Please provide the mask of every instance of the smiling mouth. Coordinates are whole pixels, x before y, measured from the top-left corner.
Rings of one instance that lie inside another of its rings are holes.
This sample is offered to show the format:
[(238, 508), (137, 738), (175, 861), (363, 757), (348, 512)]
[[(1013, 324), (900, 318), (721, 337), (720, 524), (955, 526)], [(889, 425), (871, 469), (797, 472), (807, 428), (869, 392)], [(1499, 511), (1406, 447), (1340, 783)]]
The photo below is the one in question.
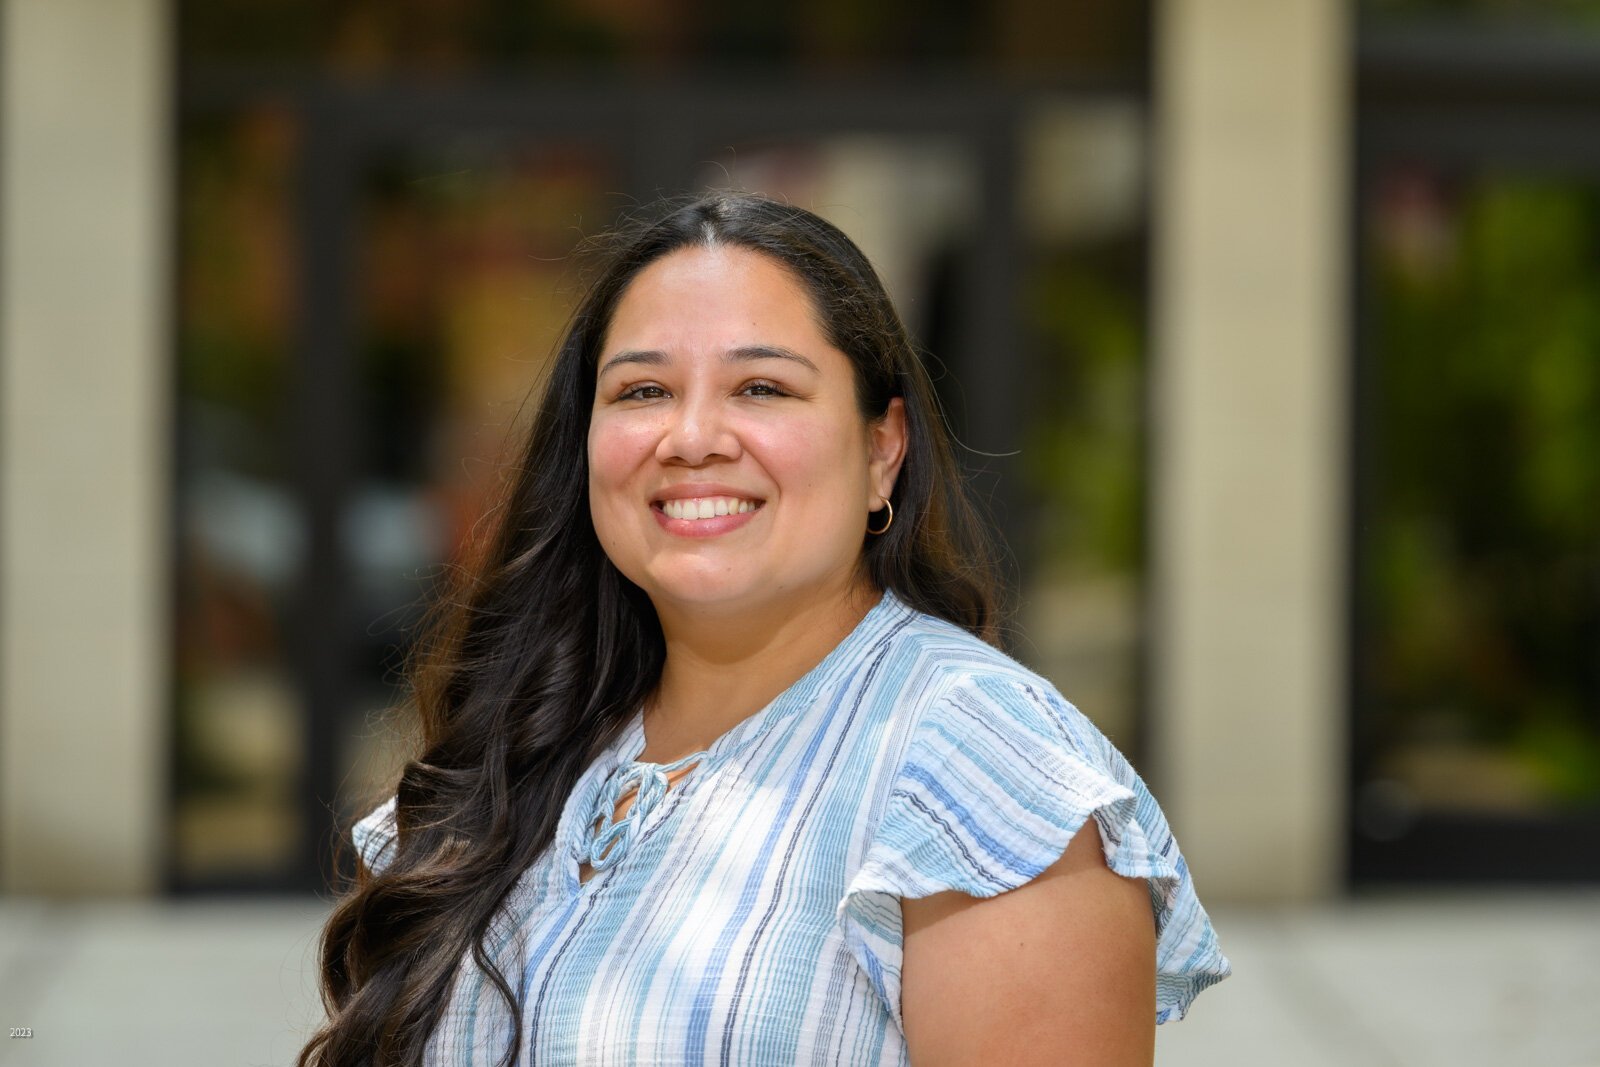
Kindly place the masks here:
[(655, 502), (653, 506), (662, 511), (668, 518), (693, 521), (749, 512), (756, 510), (765, 504), (763, 500), (725, 496), (675, 499)]

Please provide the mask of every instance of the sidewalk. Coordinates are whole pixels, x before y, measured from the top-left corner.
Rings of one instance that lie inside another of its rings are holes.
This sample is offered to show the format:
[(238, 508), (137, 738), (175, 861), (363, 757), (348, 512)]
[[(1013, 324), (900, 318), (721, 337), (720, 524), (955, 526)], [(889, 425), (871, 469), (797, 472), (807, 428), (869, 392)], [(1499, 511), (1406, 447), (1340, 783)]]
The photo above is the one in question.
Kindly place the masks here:
[[(1311, 909), (1217, 909), (1213, 916), (1236, 976), (1199, 996), (1188, 1020), (1159, 1028), (1158, 1063), (1165, 1067), (1433, 1067), (1501, 1067), (1600, 1067), (1600, 891), (1574, 893), (1406, 895)], [(3, 1067), (144, 1067), (252, 1067), (290, 1063), (318, 1014), (315, 992), (315, 939), (326, 907), (313, 901), (249, 902), (71, 903), (0, 899), (0, 1009), (5, 1027), (31, 1027), (34, 1037), (0, 1044)]]
[(1411, 893), (1320, 908), (1239, 911), (1218, 909), (1214, 919), (1223, 947), (1235, 966), (1234, 976), (1200, 995), (1186, 1021), (1159, 1028), (1157, 1062), (1165, 1067), (1243, 1067), (1247, 1065), (1386, 1067), (1600, 1067), (1600, 891), (1565, 893)]

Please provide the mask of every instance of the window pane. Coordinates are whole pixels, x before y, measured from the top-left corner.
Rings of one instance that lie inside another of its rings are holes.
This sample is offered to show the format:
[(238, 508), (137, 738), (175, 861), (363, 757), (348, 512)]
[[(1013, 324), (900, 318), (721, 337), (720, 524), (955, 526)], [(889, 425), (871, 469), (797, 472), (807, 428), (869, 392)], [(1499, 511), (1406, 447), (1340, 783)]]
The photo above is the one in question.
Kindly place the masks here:
[(1360, 0), (1359, 13), (1364, 24), (1379, 27), (1420, 23), (1453, 24), (1503, 30), (1510, 27), (1543, 28), (1592, 33), (1600, 33), (1600, 4), (1593, 0), (1538, 0), (1537, 4), (1522, 0)]
[(189, 123), (180, 144), (184, 184), (179, 216), (178, 407), (179, 588), (175, 682), (175, 874), (181, 883), (272, 879), (295, 865), (301, 846), (296, 790), (304, 746), (297, 692), (286, 671), (284, 637), (289, 591), (300, 564), (303, 524), (284, 464), (292, 289), (290, 185), (296, 128), (288, 114), (268, 106), (237, 113), (224, 121)]
[(1416, 812), (1555, 815), (1600, 807), (1600, 304), (1600, 181), (1506, 172), (1447, 173), (1421, 166), (1392, 166), (1377, 178), (1366, 211), (1365, 253), (1373, 310), (1368, 459), (1363, 466), (1360, 541), (1362, 703), (1358, 744), (1358, 831), (1376, 839), (1400, 837)]
[(465, 140), (375, 158), (364, 172), (359, 198), (357, 424), (363, 428), (356, 479), (341, 522), (352, 578), (358, 678), (340, 779), (347, 816), (391, 786), (408, 737), (399, 678), (429, 593), (445, 569), (460, 562), (473, 528), (489, 511), (514, 448), (524, 399), (541, 377), (566, 320), (574, 275), (567, 257), (579, 240), (607, 228), (617, 202), (605, 192), (620, 185), (611, 156), (581, 144)]
[(762, 77), (778, 72), (858, 73), (930, 68), (1048, 78), (1070, 73), (1117, 74), (1142, 71), (1147, 59), (1149, 4), (1143, 0), (1007, 0), (983, 5), (949, 0), (857, 2), (853, 0), (820, 0), (808, 5), (755, 4), (718, 0), (688, 0), (594, 4), (510, 2), (503, 0), (369, 0), (331, 4), (268, 0), (181, 0), (177, 8), (185, 57), (211, 65), (244, 64), (267, 70), (295, 65), (323, 67), (365, 77), (408, 72), (452, 76), (483, 70), (554, 71), (633, 69), (650, 73), (718, 70)]
[(1027, 392), (1017, 400), (1024, 424), (1023, 467), (1030, 496), (1030, 522), (1018, 547), (1027, 562), (1023, 620), (1035, 662), (1125, 753), (1138, 753), (1138, 664), (1142, 637), (1145, 345), (1144, 111), (1136, 102), (1056, 101), (1036, 104), (1026, 126), (1022, 227), (1030, 242), (1022, 315), (1029, 342)]

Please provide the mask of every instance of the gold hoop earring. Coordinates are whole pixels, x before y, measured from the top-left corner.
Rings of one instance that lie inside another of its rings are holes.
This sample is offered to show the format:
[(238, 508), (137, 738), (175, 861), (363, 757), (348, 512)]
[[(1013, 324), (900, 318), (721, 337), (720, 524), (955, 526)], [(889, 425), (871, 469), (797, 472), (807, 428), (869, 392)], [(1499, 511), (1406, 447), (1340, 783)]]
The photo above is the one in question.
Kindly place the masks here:
[(888, 511), (888, 517), (881, 528), (877, 529), (872, 529), (869, 524), (866, 533), (873, 535), (881, 535), (889, 529), (894, 520), (894, 510), (892, 504), (889, 500), (885, 499), (884, 504)]

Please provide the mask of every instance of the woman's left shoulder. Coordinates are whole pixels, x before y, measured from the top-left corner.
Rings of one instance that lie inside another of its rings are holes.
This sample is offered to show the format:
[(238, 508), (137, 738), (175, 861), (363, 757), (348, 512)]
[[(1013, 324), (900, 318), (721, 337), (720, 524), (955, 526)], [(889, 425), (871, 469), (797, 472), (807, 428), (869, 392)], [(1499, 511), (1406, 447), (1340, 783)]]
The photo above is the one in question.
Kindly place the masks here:
[(999, 649), (954, 624), (920, 612), (910, 611), (910, 623), (894, 635), (895, 654), (900, 660), (920, 665), (919, 698), (906, 725), (916, 732), (987, 729), (1018, 730), (1047, 742), (1059, 741), (1093, 762), (1107, 764), (1106, 769), (1127, 772), (1126, 764), (1100, 730), (1049, 681)]
[(916, 899), (952, 889), (976, 898), (992, 897), (1030, 882), (1061, 858), (1075, 833), (1092, 819), (1109, 869), (1121, 876), (1147, 880), (1158, 941), (1158, 1020), (1181, 1016), (1197, 991), (1226, 975), (1229, 969), (1164, 814), (1138, 774), (1098, 728), (1048, 681), (993, 647), (947, 623), (922, 618), (899, 634), (920, 694), (898, 718), (901, 735), (886, 804), (863, 863), (853, 879), (840, 909), (858, 956), (874, 962), (869, 973), (891, 960), (897, 967), (899, 947), (879, 927), (889, 898)]

